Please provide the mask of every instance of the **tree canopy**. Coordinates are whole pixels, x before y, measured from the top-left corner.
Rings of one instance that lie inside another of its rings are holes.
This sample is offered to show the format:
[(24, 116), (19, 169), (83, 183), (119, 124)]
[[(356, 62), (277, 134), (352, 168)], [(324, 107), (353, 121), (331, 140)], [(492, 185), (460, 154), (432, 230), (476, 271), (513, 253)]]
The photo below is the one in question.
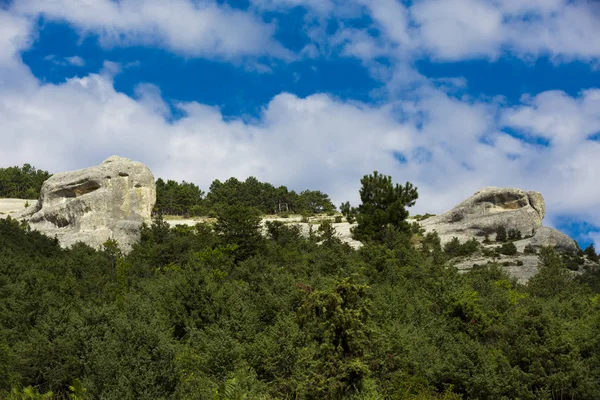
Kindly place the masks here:
[(216, 216), (222, 208), (236, 205), (255, 208), (260, 214), (271, 214), (285, 212), (306, 213), (320, 213), (336, 210), (328, 195), (317, 190), (304, 190), (298, 194), (284, 186), (276, 187), (269, 183), (261, 182), (254, 177), (249, 177), (244, 182), (233, 177), (223, 182), (215, 179), (210, 186), (208, 193), (205, 193), (195, 185), (184, 181), (180, 183), (172, 180), (165, 181), (159, 178), (157, 182), (157, 202), (154, 210), (161, 214), (184, 215), (211, 215)]
[(39, 170), (29, 164), (25, 164), (21, 167), (16, 166), (5, 168), (0, 168), (0, 198), (9, 198), (36, 199), (39, 197), (42, 184), (46, 180), (52, 175), (48, 172), (43, 170)]
[(351, 220), (355, 219), (358, 225), (354, 228), (353, 233), (354, 238), (361, 241), (368, 241), (373, 240), (382, 241), (388, 227), (400, 231), (406, 232), (410, 230), (409, 224), (405, 221), (409, 214), (406, 208), (414, 205), (418, 197), (417, 188), (408, 182), (403, 186), (398, 184), (394, 185), (391, 176), (380, 175), (376, 170), (372, 175), (365, 175), (361, 180), (361, 188), (359, 192), (361, 203), (357, 208), (351, 208), (349, 203), (342, 204), (341, 211)]
[[(401, 218), (391, 220), (383, 241), (370, 240), (358, 251), (337, 240), (330, 224), (304, 238), (296, 226), (279, 222), (267, 224), (264, 238), (255, 211), (235, 203), (221, 209), (215, 224), (170, 227), (159, 217), (140, 230), (141, 239), (129, 254), (123, 254), (114, 241), (108, 241), (100, 251), (81, 244), (63, 250), (56, 239), (46, 237), (11, 219), (0, 219), (0, 398), (5, 399), (386, 399), (524, 399), (557, 398), (597, 399), (600, 388), (600, 271), (591, 267), (574, 276), (567, 268), (564, 257), (547, 247), (540, 252), (540, 272), (525, 285), (508, 276), (502, 267), (492, 262), (462, 274), (449, 263), (450, 258), (477, 251), (477, 243), (455, 241), (443, 249), (436, 234), (404, 229)], [(407, 206), (416, 200), (416, 190), (405, 184), (401, 203)], [(396, 201), (371, 201), (386, 210)]]

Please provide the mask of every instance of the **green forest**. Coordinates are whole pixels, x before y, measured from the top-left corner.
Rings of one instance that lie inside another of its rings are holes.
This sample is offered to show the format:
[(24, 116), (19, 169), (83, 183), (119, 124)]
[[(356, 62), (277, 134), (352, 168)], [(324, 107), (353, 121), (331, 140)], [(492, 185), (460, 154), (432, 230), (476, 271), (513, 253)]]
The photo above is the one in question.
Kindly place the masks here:
[(160, 178), (156, 181), (157, 199), (155, 207), (155, 212), (162, 215), (208, 216), (215, 216), (220, 209), (235, 205), (253, 207), (263, 214), (273, 214), (278, 213), (287, 214), (291, 213), (302, 214), (318, 214), (324, 212), (333, 212), (335, 208), (328, 195), (317, 190), (305, 190), (299, 193), (289, 189), (285, 186), (276, 187), (269, 183), (261, 182), (254, 177), (249, 177), (244, 182), (233, 177), (223, 182), (214, 179), (207, 194), (194, 184), (184, 181), (180, 183), (172, 180), (165, 181)]
[(29, 164), (25, 164), (21, 167), (16, 166), (4, 168), (0, 168), (0, 198), (38, 199), (41, 187), (44, 181), (52, 175), (48, 172), (43, 170), (39, 170)]
[[(461, 275), (449, 262), (455, 252), (468, 251), (477, 243), (441, 247), (439, 238), (405, 222), (409, 209), (418, 199), (418, 191), (409, 183), (394, 186), (390, 177), (374, 174), (363, 177), (358, 207), (345, 206), (345, 213), (359, 223), (354, 233), (366, 244), (357, 251), (339, 240), (331, 223), (325, 222), (305, 238), (294, 224), (268, 222), (265, 235), (261, 234), (260, 209), (233, 202), (216, 210), (216, 223), (171, 227), (158, 215), (150, 226), (142, 226), (140, 242), (125, 256), (113, 240), (97, 251), (81, 243), (63, 250), (55, 239), (43, 236), (13, 219), (0, 220), (0, 399), (528, 399), (600, 399), (600, 281), (598, 269), (589, 268), (577, 276), (568, 269), (566, 257), (547, 247), (540, 251), (540, 272), (525, 285), (519, 284), (493, 262)], [(597, 256), (593, 247), (572, 257), (590, 259)]]
[[(215, 216), (220, 209), (234, 205), (241, 205), (254, 208), (263, 214), (280, 214), (287, 215), (291, 213), (308, 215), (333, 212), (336, 208), (327, 194), (317, 190), (305, 190), (299, 193), (284, 186), (276, 187), (269, 183), (261, 182), (254, 177), (249, 177), (244, 182), (233, 177), (223, 182), (214, 179), (207, 194), (195, 184), (184, 181), (164, 180), (160, 178), (156, 180), (156, 191), (157, 197), (154, 209), (154, 214), (184, 216), (188, 217), (199, 216)], [(51, 176), (49, 172), (37, 169), (26, 163), (23, 167), (0, 168), (0, 198), (38, 199), (43, 182)]]

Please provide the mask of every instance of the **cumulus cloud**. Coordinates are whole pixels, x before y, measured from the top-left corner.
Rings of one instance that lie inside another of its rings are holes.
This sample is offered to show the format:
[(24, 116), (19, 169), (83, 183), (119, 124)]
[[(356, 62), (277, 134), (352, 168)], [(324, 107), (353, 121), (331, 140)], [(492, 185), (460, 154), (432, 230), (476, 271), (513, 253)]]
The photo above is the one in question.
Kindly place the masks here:
[[(542, 191), (547, 200), (549, 225), (553, 224), (558, 216), (577, 218), (600, 226), (600, 186), (593, 184), (600, 179), (600, 143), (589, 138), (600, 130), (600, 89), (585, 90), (575, 97), (555, 90), (524, 97), (519, 104), (509, 107), (500, 102), (455, 97), (421, 79), (423, 83), (406, 98), (391, 98), (376, 105), (337, 99), (323, 93), (301, 98), (285, 92), (273, 97), (254, 121), (223, 117), (219, 109), (195, 102), (168, 104), (162, 97), (159, 88), (151, 84), (139, 84), (133, 98), (117, 91), (113, 82), (120, 69), (119, 64), (106, 62), (101, 73), (70, 79), (58, 84), (43, 84), (34, 77), (20, 59), (19, 53), (32, 40), (28, 21), (22, 17), (0, 11), (0, 43), (6, 51), (0, 52), (0, 130), (1, 134), (0, 159), (5, 166), (28, 162), (54, 172), (94, 165), (115, 153), (147, 163), (157, 176), (195, 182), (205, 188), (216, 178), (256, 176), (260, 179), (297, 189), (314, 188), (329, 192), (336, 203), (347, 200), (357, 201), (360, 177), (375, 170), (392, 175), (399, 183), (408, 180), (419, 186), (420, 197), (415, 212), (443, 212), (485, 185), (492, 185)], [(548, 145), (537, 145), (530, 137), (547, 139)], [(444, 84), (460, 87), (464, 82), (447, 80)], [(176, 119), (170, 113), (174, 106), (183, 117)], [(400, 154), (407, 162), (399, 163), (396, 154)], [(102, 4), (98, 1), (87, 0), (87, 4)]]
[(355, 0), (351, 3), (360, 4), (371, 16), (373, 23), (365, 29), (353, 27), (351, 21), (341, 26), (337, 34), (331, 40), (341, 46), (344, 53), (364, 59), (385, 55), (393, 60), (406, 61), (427, 57), (441, 61), (455, 61), (467, 59), (482, 58), (493, 60), (508, 54), (528, 60), (547, 55), (556, 62), (576, 60), (582, 60), (597, 64), (600, 56), (600, 3), (586, 0), (536, 0), (532, 1), (510, 0), (425, 0), (410, 2), (395, 0)]
[(6, 64), (15, 61), (15, 58), (18, 52), (23, 49), (28, 47), (32, 39), (31, 24), (27, 19), (16, 17), (4, 11), (0, 7), (0, 50), (0, 64)]
[(564, 150), (571, 151), (571, 146), (576, 146), (588, 137), (600, 131), (600, 91), (596, 89), (584, 90), (579, 97), (574, 98), (561, 91), (548, 91), (531, 98), (524, 97), (523, 101), (525, 105), (517, 107), (505, 113), (505, 120), (507, 124), (517, 128), (534, 136), (548, 139)]
[(117, 2), (110, 0), (57, 0), (49, 1), (27, 0), (15, 0), (12, 7), (13, 12), (34, 17), (42, 15), (47, 19), (66, 22), (77, 28), (82, 35), (91, 34), (97, 35), (104, 46), (148, 45), (161, 46), (176, 53), (188, 56), (197, 56), (230, 60), (245, 56), (269, 56), (281, 58), (289, 58), (291, 53), (272, 38), (275, 27), (265, 23), (259, 18), (249, 13), (233, 9), (225, 5), (220, 5), (213, 1), (171, 0), (167, 2), (160, 0), (122, 0)]
[[(139, 85), (133, 98), (116, 91), (111, 74), (91, 74), (82, 78), (74, 78), (60, 84), (39, 84), (27, 91), (0, 92), (0, 129), (3, 145), (0, 149), (0, 158), (5, 166), (29, 162), (54, 172), (92, 165), (115, 153), (147, 163), (157, 176), (194, 181), (206, 189), (214, 178), (256, 176), (260, 179), (297, 189), (314, 188), (330, 192), (337, 204), (345, 200), (357, 201), (360, 177), (375, 170), (392, 175), (396, 181), (412, 180), (419, 188), (421, 195), (415, 212), (442, 212), (486, 185), (519, 187), (541, 191), (547, 198), (550, 224), (555, 216), (566, 215), (600, 225), (600, 187), (591, 183), (600, 179), (600, 143), (586, 139), (589, 128), (588, 114), (599, 115), (592, 105), (600, 90), (589, 90), (574, 98), (559, 92), (548, 92), (529, 99), (516, 108), (452, 97), (433, 87), (422, 89), (412, 101), (398, 101), (375, 105), (340, 100), (324, 94), (316, 94), (303, 99), (285, 92), (271, 99), (257, 119), (251, 122), (223, 117), (219, 109), (194, 102), (173, 104), (184, 114), (182, 118), (173, 120), (158, 88), (149, 84)], [(521, 130), (519, 115), (526, 112), (532, 131), (551, 111), (542, 105), (561, 101), (573, 104), (570, 108), (562, 107), (563, 117), (584, 121), (575, 125), (573, 135), (577, 139), (566, 152), (554, 141), (547, 147), (534, 145), (503, 132), (504, 125)], [(408, 162), (399, 164), (394, 153), (401, 153)]]

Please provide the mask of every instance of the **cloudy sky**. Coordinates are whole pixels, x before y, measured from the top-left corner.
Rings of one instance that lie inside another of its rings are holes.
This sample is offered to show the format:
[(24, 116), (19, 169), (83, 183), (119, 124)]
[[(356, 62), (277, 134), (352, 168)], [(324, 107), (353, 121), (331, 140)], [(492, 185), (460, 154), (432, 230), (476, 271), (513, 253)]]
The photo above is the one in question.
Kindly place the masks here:
[(318, 189), (328, 192), (337, 204), (346, 200), (357, 202), (360, 177), (375, 170), (391, 175), (398, 182), (410, 181), (419, 187), (420, 199), (412, 212), (443, 212), (484, 186), (516, 187), (543, 192), (549, 210), (544, 223), (569, 233), (584, 245), (594, 241), (600, 249), (600, 0), (27, 0), (0, 0), (0, 167), (29, 163), (52, 172), (88, 167), (116, 154), (147, 163), (157, 177), (193, 181), (206, 190), (213, 179), (256, 177), (297, 190)]

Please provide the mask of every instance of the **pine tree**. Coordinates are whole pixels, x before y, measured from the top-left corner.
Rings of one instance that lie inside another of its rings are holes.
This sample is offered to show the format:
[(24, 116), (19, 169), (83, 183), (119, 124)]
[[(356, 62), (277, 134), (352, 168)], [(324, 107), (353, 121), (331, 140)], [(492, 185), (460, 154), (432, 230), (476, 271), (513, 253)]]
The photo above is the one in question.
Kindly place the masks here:
[(361, 180), (360, 196), (362, 204), (350, 211), (348, 215), (354, 215), (358, 225), (353, 231), (354, 238), (363, 241), (382, 241), (387, 227), (390, 226), (398, 231), (410, 232), (410, 227), (406, 220), (409, 214), (406, 208), (414, 205), (418, 197), (417, 188), (408, 182), (403, 186), (398, 184), (394, 185), (391, 176), (380, 175), (376, 170), (372, 175), (365, 175)]

